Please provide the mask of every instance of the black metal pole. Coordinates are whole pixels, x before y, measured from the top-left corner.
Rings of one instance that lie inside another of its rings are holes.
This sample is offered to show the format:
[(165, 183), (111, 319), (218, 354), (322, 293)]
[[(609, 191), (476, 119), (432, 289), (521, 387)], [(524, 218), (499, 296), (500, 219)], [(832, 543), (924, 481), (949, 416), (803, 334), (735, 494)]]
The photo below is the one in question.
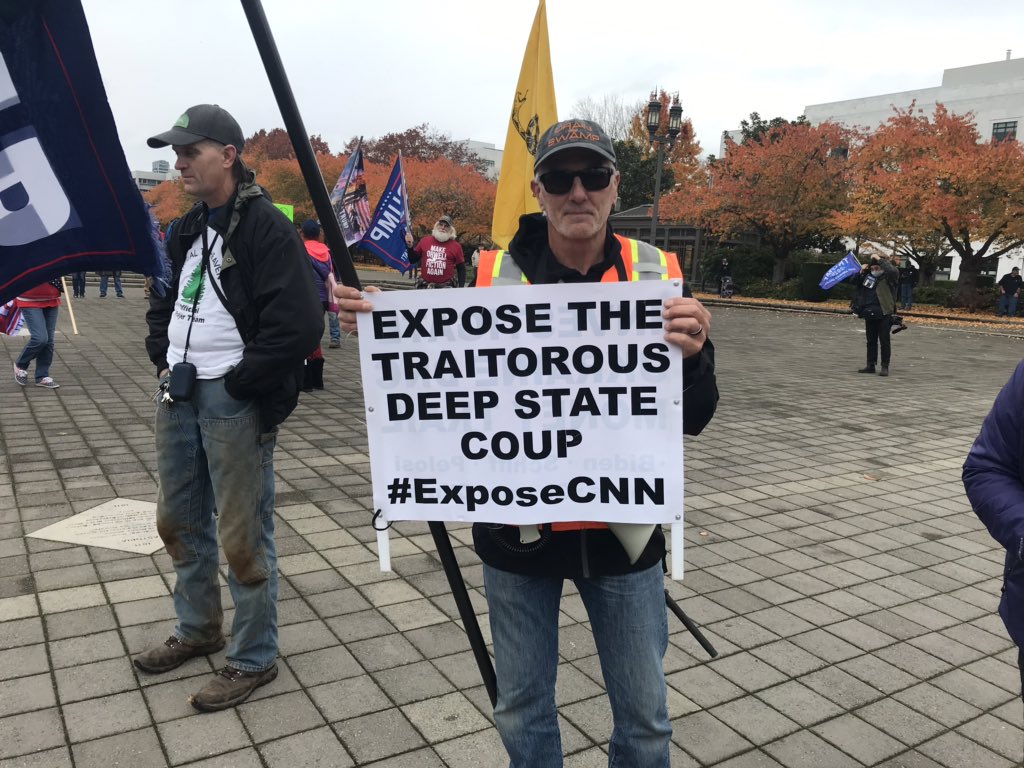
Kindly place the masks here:
[(665, 592), (665, 598), (667, 606), (679, 619), (712, 659), (718, 656), (718, 652), (707, 639), (696, 625), (669, 594), (667, 590)]
[[(361, 285), (330, 200), (328, 192), (318, 166), (260, 0), (241, 0), (242, 5), (288, 132), (307, 186), (333, 256), (345, 285), (361, 289)], [(496, 678), (487, 650), (444, 524), (440, 522), (430, 522), (429, 526), (486, 688), (493, 705), (496, 701)]]
[(658, 139), (654, 139), (658, 145), (655, 187), (652, 209), (652, 215), (649, 239), (649, 243), (656, 246), (656, 231), (658, 220), (658, 213), (661, 181), (662, 167), (664, 160), (664, 142)]
[(431, 521), (428, 525), (466, 631), (479, 671), (493, 707), (497, 700), (497, 691), (496, 676), (457, 561), (444, 522)]
[(328, 191), (317, 163), (260, 0), (240, 0), (262, 60), (314, 206), (343, 284), (360, 289), (361, 284), (332, 205)]

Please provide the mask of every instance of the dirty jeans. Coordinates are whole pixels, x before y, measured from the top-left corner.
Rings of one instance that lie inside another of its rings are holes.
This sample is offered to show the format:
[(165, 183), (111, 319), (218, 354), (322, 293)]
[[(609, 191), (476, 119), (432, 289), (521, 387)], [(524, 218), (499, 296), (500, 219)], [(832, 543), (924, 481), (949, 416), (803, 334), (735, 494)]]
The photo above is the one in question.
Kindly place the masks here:
[(276, 431), (260, 434), (257, 402), (235, 400), (225, 390), (223, 379), (198, 380), (191, 400), (157, 405), (156, 438), (159, 487), (157, 506), (157, 529), (173, 562), (177, 578), (173, 596), (178, 623), (173, 633), (181, 641), (196, 645), (214, 642), (221, 637), (223, 615), (218, 574), (218, 526), (228, 565), (228, 585), (236, 608), (227, 654), (228, 665), (244, 671), (262, 671), (274, 665), (278, 650), (277, 613), (277, 570), (273, 515), (275, 495), (273, 461)]
[[(667, 710), (667, 689), (662, 661), (668, 645), (667, 616), (661, 563), (644, 571), (625, 575), (576, 579), (575, 583), (589, 616), (612, 712), (614, 725), (608, 751), (608, 768), (669, 768), (669, 748), (672, 729)], [(558, 614), (564, 579), (515, 574), (484, 565), (484, 578), (495, 656), (498, 698), (494, 713), (496, 725), (511, 760), (509, 768), (560, 768), (564, 764), (554, 696), (558, 661)]]

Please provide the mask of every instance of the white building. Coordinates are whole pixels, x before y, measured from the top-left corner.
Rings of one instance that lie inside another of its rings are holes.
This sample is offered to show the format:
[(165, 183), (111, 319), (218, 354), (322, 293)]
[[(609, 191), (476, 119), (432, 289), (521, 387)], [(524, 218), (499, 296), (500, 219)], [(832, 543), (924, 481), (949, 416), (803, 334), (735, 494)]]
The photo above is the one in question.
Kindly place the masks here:
[(933, 112), (936, 103), (942, 103), (954, 114), (973, 113), (982, 140), (1024, 139), (1024, 58), (1005, 60), (944, 70), (941, 86), (806, 106), (805, 115), (813, 125), (829, 120), (851, 127), (858, 126), (873, 130), (894, 115), (893, 108), (907, 109), (914, 102), (927, 113)]
[(138, 188), (142, 192), (149, 191), (165, 180), (180, 178), (180, 172), (171, 168), (168, 160), (160, 160), (152, 162), (152, 170), (149, 172), (136, 170), (132, 172), (132, 178)]
[[(1008, 50), (1006, 60), (944, 70), (941, 86), (806, 106), (805, 115), (813, 125), (829, 120), (851, 127), (859, 127), (874, 130), (894, 115), (893, 107), (905, 110), (913, 103), (927, 114), (933, 112), (936, 104), (941, 102), (953, 114), (972, 113), (982, 140), (1024, 140), (1024, 58), (1012, 59)], [(1018, 249), (998, 259), (997, 279), (1015, 266), (1024, 267), (1024, 250)], [(955, 255), (947, 274), (950, 280), (958, 278), (960, 257)]]
[(464, 146), (468, 150), (484, 160), (487, 165), (486, 177), (496, 181), (499, 177), (503, 153), (503, 150), (497, 148), (495, 144), (468, 139), (454, 142)]

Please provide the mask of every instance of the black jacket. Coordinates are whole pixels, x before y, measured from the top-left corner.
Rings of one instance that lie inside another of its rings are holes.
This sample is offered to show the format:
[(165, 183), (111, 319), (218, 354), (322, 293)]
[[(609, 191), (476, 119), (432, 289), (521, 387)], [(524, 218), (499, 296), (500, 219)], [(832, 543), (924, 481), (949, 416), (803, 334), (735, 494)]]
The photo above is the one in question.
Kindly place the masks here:
[[(663, 560), (666, 551), (664, 535), (660, 526), (656, 527), (647, 546), (636, 563), (630, 564), (627, 554), (613, 533), (607, 529), (553, 532), (545, 532), (546, 542), (526, 553), (515, 552), (519, 541), (519, 527), (476, 523), (473, 527), (474, 546), (481, 560), (493, 567), (510, 572), (571, 578), (622, 574), (644, 570)], [(608, 227), (604, 260), (595, 266), (585, 275), (561, 265), (555, 258), (548, 245), (546, 220), (540, 213), (521, 217), (519, 230), (509, 245), (509, 253), (532, 284), (546, 284), (562, 282), (599, 282), (609, 267), (618, 267), (621, 279), (625, 277), (620, 244)], [(713, 345), (708, 338), (701, 353), (684, 361), (684, 391), (683, 404), (684, 432), (688, 435), (698, 435), (714, 416), (719, 397), (716, 382)], [(684, 295), (690, 296), (689, 289), (684, 286)]]
[[(233, 398), (260, 401), (261, 431), (268, 431), (284, 421), (296, 406), (301, 385), (305, 358), (315, 349), (323, 333), (323, 314), (304, 246), (290, 222), (277, 210), (250, 176), (226, 205), (220, 208), (210, 224), (225, 240), (223, 265), (219, 282), (245, 346), (241, 362), (225, 375), (225, 388)], [(178, 292), (181, 270), (188, 250), (206, 226), (209, 208), (200, 202), (174, 225), (166, 244), (172, 271), (169, 285), (162, 298), (153, 291), (146, 317), (149, 331), (146, 341), (147, 352), (158, 373), (167, 368), (168, 327)]]

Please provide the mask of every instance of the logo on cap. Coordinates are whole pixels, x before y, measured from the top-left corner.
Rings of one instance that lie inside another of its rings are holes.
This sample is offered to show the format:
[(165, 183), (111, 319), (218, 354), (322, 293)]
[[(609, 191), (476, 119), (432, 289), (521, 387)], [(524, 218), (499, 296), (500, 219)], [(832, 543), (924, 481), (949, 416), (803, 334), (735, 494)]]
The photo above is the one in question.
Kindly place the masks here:
[(567, 141), (582, 141), (598, 143), (602, 141), (602, 136), (593, 130), (592, 126), (588, 122), (574, 121), (566, 121), (558, 126), (546, 143), (546, 147), (552, 147)]
[(183, 113), (174, 124), (172, 127), (188, 128), (189, 123), (189, 117), (187, 113)]

